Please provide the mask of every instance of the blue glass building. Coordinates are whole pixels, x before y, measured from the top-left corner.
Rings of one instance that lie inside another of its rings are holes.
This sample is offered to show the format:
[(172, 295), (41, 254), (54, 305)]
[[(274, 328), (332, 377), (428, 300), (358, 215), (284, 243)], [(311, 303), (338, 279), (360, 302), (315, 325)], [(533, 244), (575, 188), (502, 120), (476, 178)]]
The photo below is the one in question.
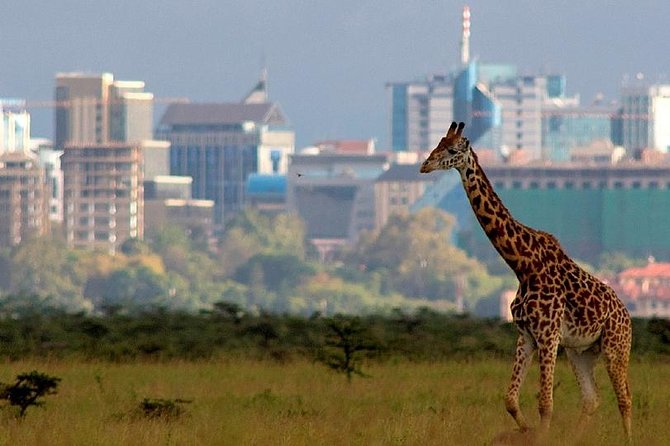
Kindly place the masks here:
[(287, 120), (278, 104), (266, 102), (262, 103), (206, 103), (171, 104), (161, 119), (156, 138), (171, 141), (170, 164), (170, 175), (193, 177), (192, 196), (197, 199), (209, 199), (215, 202), (215, 222), (220, 223), (243, 207), (246, 200), (246, 186), (249, 175), (256, 173), (285, 173), (289, 154), (294, 152), (294, 133), (288, 126)]
[(553, 161), (569, 161), (571, 149), (578, 146), (585, 146), (595, 140), (601, 139), (614, 140), (616, 132), (614, 127), (615, 121), (613, 115), (613, 111), (610, 107), (596, 106), (592, 107), (572, 107), (549, 109), (545, 109), (542, 119), (542, 137), (544, 154), (543, 158)]

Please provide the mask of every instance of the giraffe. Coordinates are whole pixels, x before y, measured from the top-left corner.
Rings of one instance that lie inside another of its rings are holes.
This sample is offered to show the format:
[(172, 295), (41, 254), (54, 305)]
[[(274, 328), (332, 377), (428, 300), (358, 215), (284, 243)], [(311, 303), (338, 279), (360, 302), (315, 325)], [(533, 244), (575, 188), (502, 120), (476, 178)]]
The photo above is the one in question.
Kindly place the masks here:
[(558, 346), (563, 346), (580, 388), (582, 404), (578, 430), (582, 431), (599, 405), (599, 397), (594, 375), (594, 368), (597, 358), (602, 354), (617, 399), (625, 434), (630, 442), (632, 409), (631, 396), (628, 380), (628, 367), (632, 335), (632, 325), (628, 311), (612, 289), (576, 264), (565, 252), (555, 237), (548, 233), (528, 227), (515, 220), (493, 189), (478, 161), (468, 139), (463, 136), (464, 123), (453, 122), (448, 131), (421, 166), (420, 173), (455, 168), (460, 174), (464, 189), (477, 219), (492, 244), (517, 277), (519, 286), (511, 307), (514, 322), (519, 332), (512, 376), (505, 398), (505, 407), (522, 431), (529, 431), (529, 424), (519, 408), (519, 391), (535, 352), (538, 352), (540, 375), (539, 410), (540, 416), (540, 434), (546, 433), (550, 425), (553, 408), (553, 382)]

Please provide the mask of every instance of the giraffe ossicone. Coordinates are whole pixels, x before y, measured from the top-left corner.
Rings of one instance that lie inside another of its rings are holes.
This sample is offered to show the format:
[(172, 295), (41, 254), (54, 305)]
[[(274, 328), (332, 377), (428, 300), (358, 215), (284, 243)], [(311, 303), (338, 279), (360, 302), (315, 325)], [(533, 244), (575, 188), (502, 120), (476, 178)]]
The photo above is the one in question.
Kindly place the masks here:
[(436, 170), (456, 169), (460, 174), (466, 194), (477, 219), (493, 246), (518, 277), (519, 287), (511, 306), (512, 317), (519, 332), (511, 381), (505, 397), (505, 406), (522, 431), (530, 428), (521, 411), (519, 403), (519, 391), (536, 350), (539, 358), (540, 376), (539, 409), (541, 420), (541, 432), (546, 432), (550, 425), (553, 408), (553, 383), (558, 346), (563, 346), (579, 384), (582, 398), (582, 410), (579, 424), (580, 430), (584, 428), (600, 403), (594, 373), (594, 367), (599, 356), (604, 356), (607, 371), (616, 395), (626, 436), (631, 440), (631, 394), (628, 379), (628, 368), (632, 336), (632, 325), (630, 315), (622, 302), (610, 287), (583, 269), (569, 257), (553, 235), (524, 225), (514, 219), (492, 187), (467, 139), (462, 134), (465, 124), (453, 122), (448, 131), (421, 166), (420, 172), (427, 173)]

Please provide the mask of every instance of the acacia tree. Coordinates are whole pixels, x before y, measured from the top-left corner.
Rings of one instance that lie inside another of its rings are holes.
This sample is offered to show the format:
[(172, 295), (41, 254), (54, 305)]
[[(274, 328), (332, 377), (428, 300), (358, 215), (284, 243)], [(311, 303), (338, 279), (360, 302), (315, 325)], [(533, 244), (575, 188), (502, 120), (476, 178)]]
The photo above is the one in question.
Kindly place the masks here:
[(332, 370), (345, 374), (350, 383), (354, 374), (363, 377), (368, 377), (362, 370), (361, 365), (365, 355), (379, 349), (379, 345), (372, 340), (358, 317), (347, 318), (343, 316), (337, 316), (326, 321), (328, 330), (324, 344), (318, 359)]

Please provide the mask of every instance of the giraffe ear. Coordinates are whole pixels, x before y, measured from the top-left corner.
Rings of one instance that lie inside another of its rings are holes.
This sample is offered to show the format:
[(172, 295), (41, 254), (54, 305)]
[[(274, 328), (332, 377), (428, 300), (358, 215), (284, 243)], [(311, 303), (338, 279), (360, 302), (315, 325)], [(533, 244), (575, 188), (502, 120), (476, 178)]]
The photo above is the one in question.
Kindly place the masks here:
[(453, 135), (456, 130), (457, 126), (457, 124), (456, 122), (452, 122), (447, 132), (446, 137), (449, 137)]
[[(460, 122), (456, 131), (456, 135), (460, 137), (465, 126), (465, 124), (464, 122)], [(453, 126), (456, 123), (452, 123)]]

